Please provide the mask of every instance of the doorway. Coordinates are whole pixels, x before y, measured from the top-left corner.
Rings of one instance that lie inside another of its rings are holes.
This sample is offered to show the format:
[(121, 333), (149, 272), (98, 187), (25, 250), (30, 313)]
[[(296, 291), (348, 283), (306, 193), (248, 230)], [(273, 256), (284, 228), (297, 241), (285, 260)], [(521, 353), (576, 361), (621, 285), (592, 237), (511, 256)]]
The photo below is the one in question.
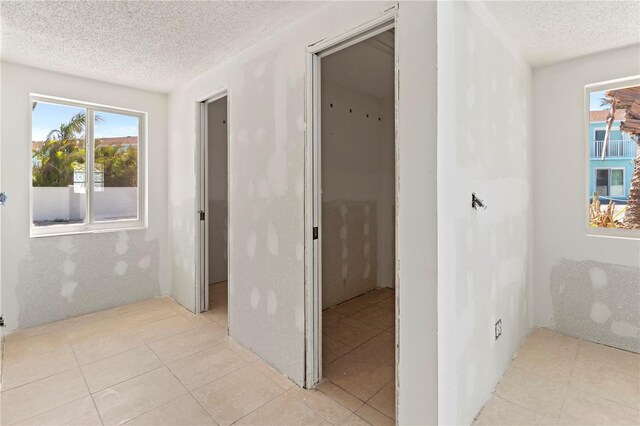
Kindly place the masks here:
[(396, 271), (396, 173), (395, 108), (396, 104), (395, 59), (395, 33), (393, 20), (387, 20), (311, 54), (312, 120), (311, 168), (313, 225), (311, 252), (312, 295), (311, 320), (316, 325), (310, 332), (312, 348), (307, 379), (311, 385), (322, 382), (322, 386), (337, 386), (394, 421), (396, 404), (396, 311), (395, 283)]
[(200, 239), (201, 243), (200, 262), (200, 312), (206, 312), (209, 317), (228, 329), (228, 310), (229, 254), (228, 225), (229, 221), (228, 194), (228, 98), (225, 94), (202, 102), (201, 108), (202, 131), (200, 156), (201, 160)]

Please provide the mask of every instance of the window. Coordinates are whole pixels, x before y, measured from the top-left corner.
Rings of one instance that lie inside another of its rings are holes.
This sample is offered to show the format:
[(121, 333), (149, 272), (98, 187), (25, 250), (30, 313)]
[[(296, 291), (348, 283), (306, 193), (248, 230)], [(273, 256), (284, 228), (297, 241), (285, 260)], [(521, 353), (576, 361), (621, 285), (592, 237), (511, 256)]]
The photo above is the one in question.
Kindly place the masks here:
[(32, 198), (31, 209), (32, 219), (31, 232), (32, 236), (85, 232), (138, 227), (144, 227), (144, 141), (145, 113), (63, 100), (41, 96), (32, 96), (32, 162)]
[(638, 148), (640, 133), (640, 77), (590, 85), (586, 87), (587, 120), (588, 168), (588, 185), (589, 229), (599, 234), (606, 233), (625, 236), (640, 236), (640, 194), (640, 166), (638, 158)]

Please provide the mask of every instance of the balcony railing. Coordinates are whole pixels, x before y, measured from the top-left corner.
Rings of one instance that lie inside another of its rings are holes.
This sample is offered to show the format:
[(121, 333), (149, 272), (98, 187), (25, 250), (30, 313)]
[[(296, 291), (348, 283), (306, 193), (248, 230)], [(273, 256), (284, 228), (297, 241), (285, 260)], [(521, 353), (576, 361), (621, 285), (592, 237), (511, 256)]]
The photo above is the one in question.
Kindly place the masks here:
[[(622, 140), (610, 140), (607, 146), (606, 158), (635, 158), (637, 154), (637, 145), (635, 141), (626, 139)], [(590, 158), (601, 158), (603, 153), (604, 141), (596, 140), (592, 140), (590, 146)]]

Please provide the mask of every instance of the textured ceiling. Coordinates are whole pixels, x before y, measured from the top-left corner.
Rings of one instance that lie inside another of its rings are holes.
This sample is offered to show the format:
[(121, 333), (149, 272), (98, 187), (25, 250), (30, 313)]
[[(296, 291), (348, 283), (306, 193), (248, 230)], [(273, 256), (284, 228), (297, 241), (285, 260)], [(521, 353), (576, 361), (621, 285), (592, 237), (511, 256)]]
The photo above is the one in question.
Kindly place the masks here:
[(495, 19), (514, 40), (530, 64), (535, 67), (606, 50), (640, 43), (640, 1), (485, 1), (484, 3)]
[(258, 1), (240, 2), (196, 1), (1, 1), (1, 58), (7, 61), (162, 92), (167, 92), (224, 60), (243, 48), (267, 36), (279, 27), (324, 5), (317, 2), (292, 2)]

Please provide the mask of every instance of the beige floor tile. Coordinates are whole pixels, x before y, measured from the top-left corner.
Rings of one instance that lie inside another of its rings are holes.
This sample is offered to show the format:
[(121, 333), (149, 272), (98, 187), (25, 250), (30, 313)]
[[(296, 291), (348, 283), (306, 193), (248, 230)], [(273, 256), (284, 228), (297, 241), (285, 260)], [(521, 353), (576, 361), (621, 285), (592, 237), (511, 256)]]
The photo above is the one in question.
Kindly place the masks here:
[(214, 425), (216, 424), (212, 418), (190, 394), (186, 394), (176, 399), (158, 407), (126, 423), (128, 425), (186, 426), (209, 425)]
[(380, 302), (377, 303), (377, 305), (390, 309), (395, 309), (396, 302), (395, 297), (391, 297), (386, 299), (385, 299)]
[(235, 353), (228, 349), (223, 348), (218, 345), (185, 357), (168, 364), (169, 368), (174, 374), (189, 390), (193, 390), (206, 384), (226, 374), (236, 370), (247, 364), (245, 360)]
[(329, 379), (335, 384), (362, 400), (365, 401), (373, 396), (395, 377), (395, 368), (380, 362), (374, 362), (360, 359), (351, 352), (328, 366), (324, 372), (325, 378)]
[(564, 335), (549, 329), (540, 327), (533, 330), (526, 339), (526, 344), (538, 349), (542, 352), (547, 353), (552, 353), (556, 356), (568, 356), (575, 359), (580, 344), (580, 340), (570, 336)]
[(380, 362), (393, 367), (396, 365), (395, 360), (395, 338), (390, 332), (382, 332), (353, 350), (353, 354), (352, 356), (375, 362)]
[(289, 379), (281, 373), (265, 363), (261, 360), (253, 362), (249, 365), (261, 374), (270, 379), (284, 389), (287, 390), (293, 387), (296, 387), (295, 383)]
[(367, 402), (367, 404), (384, 414), (390, 418), (395, 419), (396, 415), (396, 394), (395, 392), (396, 384), (394, 379), (386, 385)]
[(69, 344), (58, 349), (45, 353), (19, 358), (13, 358), (4, 362), (4, 372), (2, 378), (2, 389), (6, 391), (12, 388), (32, 382), (68, 370), (75, 368), (78, 364)]
[(607, 364), (595, 361), (586, 361), (578, 360), (575, 364), (571, 378), (570, 385), (572, 388), (590, 393), (635, 409), (640, 406), (640, 381), (638, 377), (621, 373), (618, 369), (613, 369)]
[(207, 318), (203, 316), (203, 320), (199, 322), (199, 327), (204, 331), (211, 335), (214, 339), (218, 339), (220, 340), (228, 337), (228, 331), (226, 327), (220, 323)]
[(165, 366), (106, 389), (93, 395), (95, 402), (103, 421), (106, 425), (119, 424), (135, 418), (165, 403), (173, 400), (188, 392)]
[(327, 309), (322, 312), (322, 317), (323, 327), (324, 325), (325, 324), (333, 324), (342, 319), (346, 316), (333, 308), (329, 308), (331, 309)]
[(278, 396), (244, 417), (235, 424), (242, 425), (280, 425), (284, 426), (295, 425), (331, 425), (326, 420), (287, 393)]
[(507, 401), (493, 395), (479, 414), (473, 424), (476, 425), (506, 426), (521, 425), (551, 425), (555, 424), (554, 419), (536, 413), (511, 402)]
[(347, 301), (336, 306), (332, 308), (336, 313), (341, 314), (346, 317), (353, 315), (362, 310), (372, 305), (359, 297), (355, 298)]
[(66, 331), (59, 331), (15, 340), (6, 340), (4, 346), (4, 361), (6, 362), (18, 359), (23, 360), (29, 357), (36, 356), (59, 349), (66, 347), (69, 345)]
[(17, 423), (67, 404), (90, 394), (88, 390), (79, 368), (63, 372), (10, 390), (4, 391), (0, 395), (1, 401), (2, 425), (8, 425)]
[(370, 406), (366, 404), (358, 409), (355, 414), (364, 419), (365, 421), (374, 426), (390, 426), (395, 425), (395, 421)]
[(362, 300), (372, 304), (376, 304), (386, 299), (394, 297), (395, 293), (393, 290), (394, 289), (382, 288), (375, 289), (377, 290), (370, 291), (363, 295), (359, 297)]
[(211, 347), (220, 342), (220, 340), (215, 338), (209, 334), (198, 328), (148, 344), (149, 346), (158, 356), (164, 363), (169, 363), (181, 358)]
[(558, 423), (564, 425), (640, 425), (640, 411), (629, 408), (587, 393), (574, 390), (570, 390), (567, 394)]
[(354, 413), (342, 422), (338, 424), (341, 426), (365, 426), (370, 425), (372, 424), (368, 422), (359, 416)]
[(355, 412), (364, 402), (359, 399), (341, 388), (337, 386), (329, 380), (325, 380), (319, 385), (318, 385), (317, 389), (325, 394), (349, 410)]
[(353, 349), (352, 347), (344, 343), (338, 341), (326, 335), (323, 335), (322, 340), (322, 361), (324, 366), (328, 365), (334, 361), (347, 353)]
[(586, 341), (581, 341), (577, 359), (581, 361), (589, 362), (594, 361), (600, 362), (605, 364), (609, 367), (625, 374), (640, 378), (640, 354), (630, 352)]
[(332, 424), (337, 424), (343, 421), (352, 414), (352, 412), (323, 393), (316, 390), (306, 390), (294, 385), (289, 391), (290, 394), (302, 402), (308, 407)]
[(86, 340), (93, 339), (112, 334), (130, 331), (132, 327), (120, 316), (116, 316), (108, 318), (92, 321), (88, 323), (82, 322), (77, 322), (74, 327), (67, 331), (67, 335), (71, 343)]
[(376, 327), (371, 326), (350, 318), (345, 318), (334, 324), (329, 324), (323, 328), (323, 335), (328, 336), (342, 343), (355, 347), (364, 343), (382, 332), (382, 330)]
[(553, 380), (561, 379), (568, 380), (570, 376), (575, 362), (575, 355), (564, 352), (557, 353), (549, 348), (545, 348), (540, 345), (530, 345), (528, 341), (524, 343), (517, 353), (512, 365), (522, 370)]
[(543, 414), (551, 418), (556, 418), (559, 416), (563, 401), (568, 388), (568, 382), (563, 380), (557, 381), (553, 381), (513, 367), (511, 367), (500, 381), (496, 388), (495, 395), (503, 399), (517, 404), (534, 412)]
[(134, 330), (127, 330), (119, 332), (105, 335), (99, 335), (95, 337), (86, 337), (80, 340), (73, 340), (71, 344), (79, 363), (82, 365), (94, 362), (129, 350), (143, 345), (144, 343), (138, 336)]
[(193, 391), (193, 394), (219, 425), (228, 425), (233, 423), (285, 391), (271, 380), (265, 377), (249, 366), (246, 366)]
[(126, 322), (131, 327), (139, 327), (165, 319), (177, 317), (179, 316), (177, 312), (168, 305), (164, 303), (147, 309), (143, 309), (123, 314), (118, 318)]
[(23, 425), (40, 426), (64, 425), (77, 426), (94, 426), (102, 425), (102, 422), (95, 407), (94, 403), (91, 397), (87, 396), (47, 412), (41, 414), (19, 423)]
[(94, 393), (147, 372), (157, 369), (163, 365), (154, 353), (146, 346), (142, 346), (122, 353), (81, 367), (85, 378), (91, 392)]
[(250, 351), (243, 347), (237, 343), (233, 339), (226, 337), (228, 338), (223, 339), (220, 344), (224, 347), (231, 350), (241, 356), (245, 361), (250, 362), (254, 362), (260, 360), (260, 358)]
[(222, 325), (222, 324), (227, 322), (228, 315), (228, 311), (226, 307), (218, 307), (214, 309), (211, 309), (208, 311), (202, 314), (206, 316), (210, 319)]
[(136, 328), (135, 330), (140, 338), (146, 343), (152, 342), (176, 335), (192, 329), (196, 327), (194, 323), (180, 316), (175, 316), (147, 324)]
[(169, 304), (169, 298), (165, 297), (156, 297), (122, 305), (118, 307), (112, 309), (112, 311), (116, 312), (121, 315), (136, 311), (145, 311), (153, 310), (157, 308)]
[(364, 323), (384, 330), (394, 325), (395, 323), (395, 314), (393, 310), (379, 305), (372, 305), (351, 316), (351, 318), (360, 321)]

